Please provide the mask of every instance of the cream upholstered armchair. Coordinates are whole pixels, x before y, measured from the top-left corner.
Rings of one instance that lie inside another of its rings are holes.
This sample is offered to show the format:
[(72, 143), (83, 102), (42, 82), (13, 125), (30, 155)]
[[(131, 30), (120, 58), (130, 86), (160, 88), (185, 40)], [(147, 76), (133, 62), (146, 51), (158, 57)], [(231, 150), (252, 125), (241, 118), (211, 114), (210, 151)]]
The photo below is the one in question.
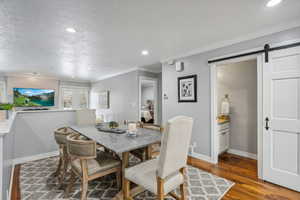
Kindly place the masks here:
[(94, 109), (81, 109), (83, 110), (78, 110), (76, 111), (76, 115), (77, 125), (95, 125), (96, 123), (96, 110)]
[[(165, 196), (169, 194), (177, 199), (185, 200), (186, 196), (184, 186), (184, 173), (187, 161), (187, 157), (193, 125), (193, 118), (182, 116), (172, 118), (168, 121), (165, 132), (162, 138), (161, 150), (159, 158), (147, 161), (125, 170), (125, 176), (123, 192), (125, 200), (131, 200), (130, 193), (130, 182), (137, 184), (157, 195), (157, 199), (163, 200)], [(173, 191), (180, 186), (181, 196), (179, 198)]]

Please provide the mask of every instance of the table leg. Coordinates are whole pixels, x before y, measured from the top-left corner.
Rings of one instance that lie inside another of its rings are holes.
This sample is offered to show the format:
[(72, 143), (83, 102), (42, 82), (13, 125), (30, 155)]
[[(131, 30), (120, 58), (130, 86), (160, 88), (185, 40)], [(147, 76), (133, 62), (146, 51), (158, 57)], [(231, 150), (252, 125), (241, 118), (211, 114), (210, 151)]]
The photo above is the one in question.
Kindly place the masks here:
[(125, 170), (129, 165), (129, 152), (126, 152), (122, 153), (122, 190), (124, 187), (124, 182)]
[[(124, 180), (125, 170), (129, 165), (129, 152), (126, 152), (122, 153), (122, 190), (112, 199), (115, 200), (124, 200), (123, 194), (124, 184)], [(145, 191), (145, 189), (141, 187), (138, 186), (130, 190), (130, 194), (132, 197), (140, 193)], [(150, 144), (146, 149), (146, 160), (151, 159), (151, 155), (152, 149)]]
[(152, 159), (152, 145), (150, 145), (146, 147), (146, 160)]
[(122, 190), (112, 199), (115, 200), (123, 200), (123, 196), (124, 180), (125, 170), (129, 165), (129, 152), (123, 152), (122, 155)]

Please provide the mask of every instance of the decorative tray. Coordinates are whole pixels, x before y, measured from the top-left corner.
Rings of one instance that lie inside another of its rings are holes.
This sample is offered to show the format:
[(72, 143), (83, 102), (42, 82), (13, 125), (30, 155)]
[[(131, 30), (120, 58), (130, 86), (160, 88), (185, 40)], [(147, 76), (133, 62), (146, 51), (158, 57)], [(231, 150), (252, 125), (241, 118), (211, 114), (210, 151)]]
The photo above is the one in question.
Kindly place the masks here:
[(118, 134), (122, 134), (126, 133), (126, 129), (114, 128), (101, 127), (97, 127), (97, 128), (99, 131), (113, 133)]

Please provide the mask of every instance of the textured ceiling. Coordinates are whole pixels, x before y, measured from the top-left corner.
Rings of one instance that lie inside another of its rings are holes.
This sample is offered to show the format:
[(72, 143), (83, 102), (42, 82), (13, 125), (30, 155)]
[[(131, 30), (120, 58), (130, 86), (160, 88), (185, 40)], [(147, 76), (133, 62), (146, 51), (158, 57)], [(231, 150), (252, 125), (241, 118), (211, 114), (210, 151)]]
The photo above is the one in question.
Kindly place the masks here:
[[(300, 0), (285, 0), (278, 7), (270, 8), (265, 7), (267, 0), (134, 0), (17, 0), (0, 0), (0, 71), (7, 73), (22, 73), (37, 72), (43, 75), (69, 79), (73, 76), (79, 80), (96, 80), (108, 75), (128, 70), (132, 68), (151, 64), (172, 56), (181, 55), (199, 48), (271, 28), (278, 25), (290, 23), (300, 19)], [(72, 34), (64, 31), (68, 27), (74, 27), (78, 33)], [(140, 56), (143, 49), (149, 50), (150, 54), (146, 56)]]

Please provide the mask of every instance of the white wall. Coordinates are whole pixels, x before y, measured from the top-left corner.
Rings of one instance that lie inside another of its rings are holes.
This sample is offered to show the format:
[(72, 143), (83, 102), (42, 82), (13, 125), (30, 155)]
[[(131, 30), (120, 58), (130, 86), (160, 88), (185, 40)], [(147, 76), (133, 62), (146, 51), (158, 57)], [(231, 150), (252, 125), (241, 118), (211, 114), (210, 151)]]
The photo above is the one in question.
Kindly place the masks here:
[(218, 66), (217, 68), (218, 80), (217, 84), (218, 102), (218, 113), (220, 113), (221, 102), (225, 95), (228, 94), (231, 103), (230, 110), (230, 116), (231, 120), (230, 125), (230, 148), (236, 150), (257, 154), (257, 65), (256, 60), (242, 62)]

